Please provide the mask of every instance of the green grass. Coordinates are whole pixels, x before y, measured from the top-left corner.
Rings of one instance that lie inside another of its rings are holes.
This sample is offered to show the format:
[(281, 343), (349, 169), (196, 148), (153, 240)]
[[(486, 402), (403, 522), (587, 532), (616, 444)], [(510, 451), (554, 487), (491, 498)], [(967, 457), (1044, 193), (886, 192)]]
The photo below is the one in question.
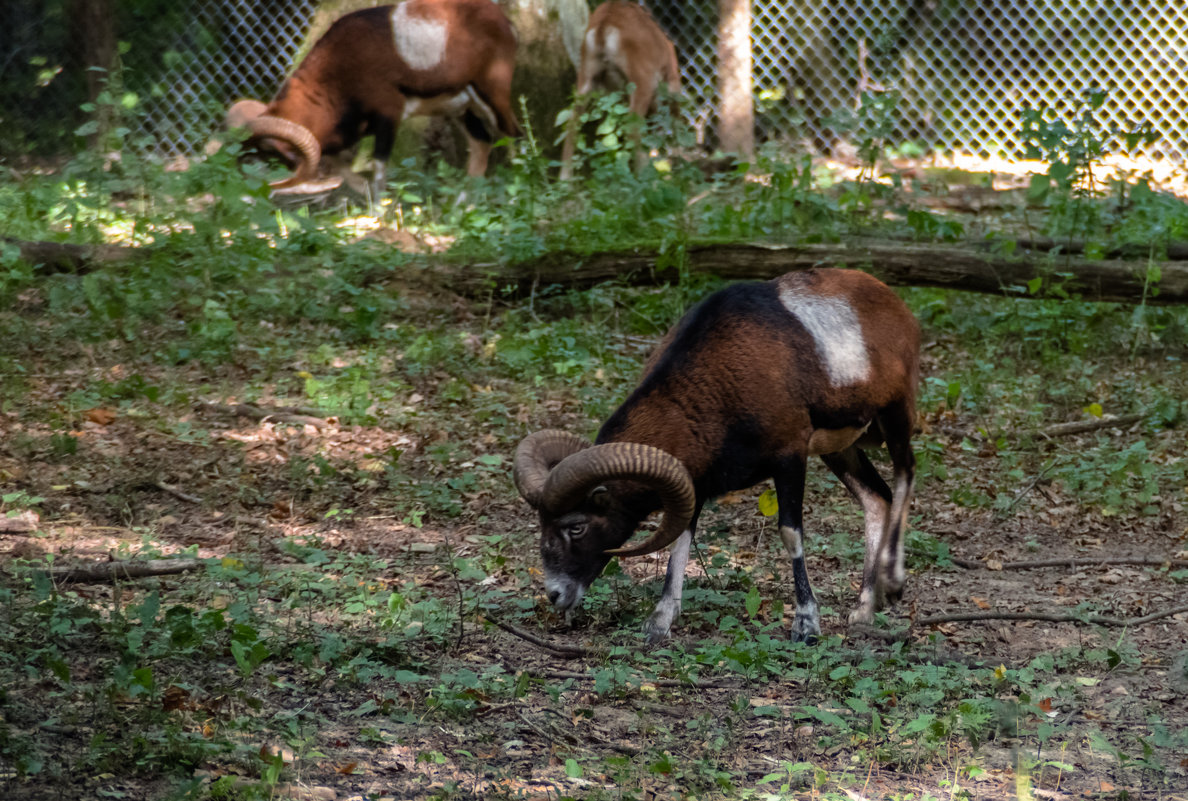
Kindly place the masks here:
[[(519, 505), (507, 469), (516, 443), (530, 430), (561, 425), (590, 436), (633, 386), (651, 345), (687, 308), (722, 282), (686, 272), (682, 254), (694, 242), (757, 238), (812, 242), (853, 233), (950, 238), (962, 224), (921, 210), (888, 221), (879, 209), (891, 190), (868, 181), (831, 185), (806, 159), (764, 151), (756, 163), (766, 182), (731, 173), (708, 180), (690, 166), (632, 175), (612, 140), (585, 153), (588, 179), (558, 186), (537, 154), (521, 152), (462, 207), (450, 202), (458, 175), (401, 173), (393, 219), (454, 244), (445, 254), (413, 256), (356, 236), (337, 213), (274, 208), (259, 170), (241, 171), (230, 147), (183, 173), (169, 173), (131, 153), (109, 170), (86, 156), (49, 175), (0, 175), (0, 235), (39, 240), (152, 242), (143, 259), (82, 274), (39, 275), (10, 245), (0, 246), (0, 513), (40, 512), (43, 530), (6, 559), (0, 593), (0, 788), (19, 799), (81, 783), (114, 798), (126, 782), (147, 798), (266, 798), (289, 782), (367, 784), (346, 766), (399, 758), (406, 792), (441, 798), (555, 796), (646, 799), (652, 792), (723, 798), (843, 798), (880, 776), (903, 777), (895, 798), (974, 798), (1003, 753), (1016, 754), (1011, 776), (1039, 784), (1100, 769), (1111, 785), (1156, 793), (1174, 788), (1184, 723), (1137, 704), (1125, 729), (1072, 719), (1102, 681), (1139, 676), (1148, 666), (1131, 633), (1095, 631), (1009, 664), (945, 659), (945, 632), (902, 643), (828, 635), (811, 649), (787, 638), (788, 568), (756, 508), (757, 491), (710, 505), (700, 535), (705, 578), (691, 579), (677, 636), (661, 650), (642, 651), (639, 632), (657, 588), (615, 563), (592, 588), (570, 631), (541, 598), (531, 518)], [(909, 540), (914, 575), (952, 579), (952, 543), (935, 516), (1025, 525), (1062, 506), (1087, 519), (1159, 531), (1188, 480), (1184, 448), (1188, 315), (1181, 309), (1051, 299), (1019, 300), (913, 288), (902, 292), (924, 327), (926, 368), (921, 390), (920, 495)], [(422, 279), (443, 261), (477, 265), (644, 243), (663, 252), (669, 285), (645, 290), (613, 282), (581, 292), (550, 286), (518, 299), (492, 283), (485, 298), (454, 298)], [(828, 619), (845, 618), (861, 553), (858, 513), (822, 470), (810, 472), (813, 575)], [(107, 535), (117, 556), (213, 552), (198, 573), (119, 586), (53, 585), (41, 571), (77, 547), (85, 560)], [(1133, 185), (1128, 214), (1104, 197), (1076, 196), (1117, 232), (1178, 237), (1184, 204)], [(237, 420), (202, 410), (198, 402), (310, 407), (338, 420), (332, 432)], [(561, 665), (491, 626), (489, 618), (589, 646), (590, 657)], [(1049, 425), (1104, 414), (1142, 414), (1140, 424), (1067, 441), (1044, 437)], [(156, 481), (185, 485), (198, 505), (160, 495)], [(1069, 749), (1105, 759), (1077, 769)], [(1109, 599), (1086, 597), (1077, 608), (1101, 610)], [(527, 758), (547, 766), (531, 781)]]

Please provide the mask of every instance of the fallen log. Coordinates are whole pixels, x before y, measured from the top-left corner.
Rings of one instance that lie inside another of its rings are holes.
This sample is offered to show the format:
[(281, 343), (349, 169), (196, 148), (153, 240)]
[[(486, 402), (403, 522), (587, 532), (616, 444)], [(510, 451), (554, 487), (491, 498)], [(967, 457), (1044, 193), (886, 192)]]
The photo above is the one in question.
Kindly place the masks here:
[[(687, 267), (690, 272), (710, 273), (729, 280), (771, 278), (787, 272), (820, 267), (849, 267), (865, 269), (890, 285), (946, 288), (1022, 298), (1078, 297), (1082, 300), (1167, 305), (1188, 303), (1188, 264), (1177, 262), (1132, 262), (1117, 260), (1054, 259), (1045, 254), (1025, 250), (1009, 256), (950, 245), (876, 242), (864, 241), (829, 244), (776, 245), (739, 243), (692, 246), (687, 251)], [(552, 253), (530, 262), (513, 265), (434, 265), (434, 277), (458, 293), (487, 296), (493, 283), (524, 295), (550, 283), (579, 289), (614, 279), (634, 285), (660, 285), (675, 279), (675, 270), (656, 270), (657, 252), (640, 250), (629, 252), (603, 252), (590, 254)], [(1152, 266), (1159, 267), (1159, 282), (1147, 282), (1147, 271)], [(1039, 285), (1028, 286), (1038, 277)]]
[(0, 242), (17, 247), (22, 260), (34, 266), (36, 274), (68, 273), (86, 273), (105, 266), (135, 261), (146, 256), (150, 249), (106, 244), (85, 245), (71, 243), (21, 240), (9, 237), (0, 237)]
[[(946, 288), (1022, 298), (1075, 297), (1091, 301), (1169, 305), (1188, 303), (1188, 263), (1173, 261), (1092, 260), (1064, 255), (1054, 256), (1026, 247), (1036, 242), (1023, 238), (1013, 254), (1007, 255), (1001, 239), (992, 250), (981, 242), (958, 245), (901, 243), (885, 240), (856, 240), (847, 242), (792, 245), (741, 243), (693, 245), (686, 250), (687, 267), (690, 272), (709, 273), (730, 280), (771, 278), (787, 272), (827, 266), (862, 268), (891, 285)], [(527, 296), (538, 287), (553, 284), (580, 289), (615, 279), (633, 285), (663, 285), (674, 280), (675, 270), (656, 270), (657, 251), (640, 249), (582, 254), (557, 251), (521, 264), (462, 264), (434, 261), (430, 270), (424, 261), (412, 262), (405, 272), (414, 281), (430, 283), (470, 297), (488, 297), (493, 284), (507, 289), (511, 295)], [(38, 274), (68, 271), (80, 273), (144, 257), (151, 249), (104, 245), (88, 246), (3, 239), (19, 247), (23, 259), (38, 266)], [(1159, 274), (1158, 281), (1148, 281), (1149, 272)]]
[(203, 561), (196, 559), (164, 559), (140, 561), (113, 561), (75, 567), (55, 567), (44, 572), (54, 583), (104, 583), (152, 576), (171, 575), (198, 569), (203, 566)]

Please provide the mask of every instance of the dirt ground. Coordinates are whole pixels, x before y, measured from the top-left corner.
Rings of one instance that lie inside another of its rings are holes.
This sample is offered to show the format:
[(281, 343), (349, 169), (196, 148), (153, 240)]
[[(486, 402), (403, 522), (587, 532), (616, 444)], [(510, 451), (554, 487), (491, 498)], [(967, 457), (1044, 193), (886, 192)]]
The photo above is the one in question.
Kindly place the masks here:
[[(365, 492), (350, 500), (356, 509), (376, 508), (342, 523), (320, 519), (299, 501), (279, 496), (271, 509), (235, 509), (217, 503), (223, 461), (239, 457), (264, 496), (282, 486), (286, 460), (295, 453), (321, 451), (349, 460), (408, 443), (415, 433), (337, 426), (286, 426), (195, 411), (194, 419), (214, 431), (213, 446), (191, 447), (132, 417), (86, 421), (77, 433), (93, 456), (87, 465), (14, 450), (11, 443), (32, 432), (12, 414), (0, 414), (0, 474), (6, 487), (21, 486), (48, 497), (42, 535), (0, 534), (0, 562), (52, 552), (61, 564), (101, 560), (113, 553), (138, 551), (146, 526), (166, 553), (195, 546), (201, 558), (256, 551), (272, 562), (286, 560), (270, 542), (317, 533), (325, 547), (390, 559), (393, 571), (449, 593), (449, 578), (439, 567), (443, 553), (474, 554), (489, 532), (533, 532), (532, 515), (510, 492), (473, 499), (456, 525), (415, 527), (383, 514), (380, 499)], [(613, 775), (566, 776), (562, 754), (574, 743), (608, 756), (637, 754), (657, 732), (697, 754), (697, 733), (683, 725), (709, 709), (726, 715), (742, 691), (780, 708), (798, 709), (804, 698), (796, 684), (749, 686), (740, 678), (648, 687), (614, 696), (599, 696), (582, 677), (606, 656), (567, 658), (471, 618), (446, 661), (475, 667), (499, 665), (512, 674), (525, 671), (547, 682), (577, 677), (555, 707), (531, 701), (482, 704), (472, 720), (400, 728), (396, 745), (358, 746), (349, 713), (367, 692), (330, 682), (304, 699), (331, 719), (342, 713), (343, 732), (321, 732), (323, 759), (307, 761), (292, 792), (307, 798), (513, 797), (618, 796)], [(1162, 517), (1103, 518), (1060, 496), (1059, 488), (1036, 484), (1017, 515), (1006, 518), (952, 504), (942, 484), (924, 484), (914, 502), (914, 526), (948, 545), (954, 557), (983, 563), (990, 570), (915, 564), (897, 621), (963, 612), (1066, 612), (1087, 601), (1129, 619), (1185, 604), (1188, 593), (1158, 568), (1106, 563), (1121, 556), (1188, 558), (1188, 524), (1179, 501), (1166, 500)], [(1072, 646), (1131, 649), (1135, 656), (1086, 688), (1076, 706), (1057, 701), (1047, 711), (1075, 745), (1057, 756), (1075, 772), (1045, 771), (1031, 778), (1032, 798), (1188, 798), (1188, 755), (1179, 754), (1164, 768), (1177, 793), (1150, 785), (1075, 734), (1081, 727), (1099, 729), (1129, 743), (1153, 713), (1180, 729), (1188, 719), (1188, 611), (1128, 629), (1026, 620), (953, 621), (913, 629), (911, 637), (927, 653), (929, 634), (944, 635), (934, 659), (1013, 667)], [(976, 761), (986, 772), (960, 783), (970, 798), (1020, 798), (1019, 741), (1006, 731), (973, 754), (968, 744), (910, 770), (858, 765), (864, 780), (848, 791), (851, 798), (949, 797), (959, 767)], [(825, 632), (884, 653), (891, 644), (844, 626), (858, 583), (854, 566), (824, 554), (813, 545), (846, 528), (860, 537), (860, 521), (834, 482), (808, 498), (809, 565), (822, 605), (834, 610), (822, 618)], [(730, 773), (757, 781), (787, 761), (803, 760), (853, 775), (850, 748), (819, 749), (810, 730), (784, 718), (745, 718), (728, 758)], [(734, 528), (732, 559), (764, 571), (763, 595), (791, 600), (790, 574), (772, 529), (754, 510), (758, 490), (728, 499), (711, 512), (704, 526)], [(554, 645), (593, 646), (608, 632), (563, 624), (538, 597), (539, 636)], [(0, 794), (9, 799), (87, 798), (94, 777), (78, 777), (74, 787), (39, 787), (0, 777)], [(681, 798), (681, 784), (660, 772), (633, 793), (642, 798)], [(659, 554), (625, 564), (630, 575), (659, 587), (664, 563)], [(1013, 570), (1002, 563), (1039, 559), (1100, 560), (1100, 564)], [(474, 753), (473, 770), (453, 760), (426, 761), (422, 754), (450, 754), (461, 748)], [(123, 790), (128, 798), (158, 798), (154, 784), (130, 780)], [(512, 558), (532, 565), (539, 559), (526, 538)], [(62, 749), (84, 746), (86, 732), (63, 732)], [(674, 637), (691, 645), (705, 631), (689, 631), (678, 620)], [(692, 563), (690, 585), (707, 582), (701, 563)], [(96, 585), (85, 590), (101, 604), (112, 589)], [(617, 638), (616, 643), (642, 649), (642, 637)], [(953, 460), (979, 458), (949, 447)], [(242, 443), (234, 458), (220, 443)], [(936, 432), (925, 434), (953, 447), (955, 442)], [(816, 796), (804, 787), (794, 797)]]

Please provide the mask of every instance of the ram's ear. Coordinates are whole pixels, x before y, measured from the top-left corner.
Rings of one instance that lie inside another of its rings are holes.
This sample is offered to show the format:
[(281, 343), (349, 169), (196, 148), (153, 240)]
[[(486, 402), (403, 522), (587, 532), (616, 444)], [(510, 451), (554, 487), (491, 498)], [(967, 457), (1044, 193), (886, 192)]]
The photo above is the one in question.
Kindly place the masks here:
[(605, 511), (610, 505), (611, 498), (609, 491), (605, 485), (598, 485), (589, 492), (588, 497), (589, 502), (599, 511)]

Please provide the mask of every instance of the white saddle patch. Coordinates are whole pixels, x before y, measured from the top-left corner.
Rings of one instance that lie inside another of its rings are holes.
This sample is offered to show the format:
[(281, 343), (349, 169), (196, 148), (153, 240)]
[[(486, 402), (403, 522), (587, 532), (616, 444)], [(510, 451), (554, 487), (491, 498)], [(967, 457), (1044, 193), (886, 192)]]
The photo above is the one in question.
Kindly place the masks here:
[(444, 60), (448, 35), (447, 25), (442, 21), (414, 16), (407, 9), (408, 3), (401, 3), (396, 6), (391, 15), (391, 24), (393, 32), (395, 49), (402, 59), (414, 70), (428, 70), (434, 68)]
[(795, 288), (781, 288), (779, 295), (781, 302), (801, 323), (812, 337), (824, 368), (834, 386), (858, 385), (869, 378), (871, 367), (860, 321), (854, 310), (846, 299), (805, 293)]

